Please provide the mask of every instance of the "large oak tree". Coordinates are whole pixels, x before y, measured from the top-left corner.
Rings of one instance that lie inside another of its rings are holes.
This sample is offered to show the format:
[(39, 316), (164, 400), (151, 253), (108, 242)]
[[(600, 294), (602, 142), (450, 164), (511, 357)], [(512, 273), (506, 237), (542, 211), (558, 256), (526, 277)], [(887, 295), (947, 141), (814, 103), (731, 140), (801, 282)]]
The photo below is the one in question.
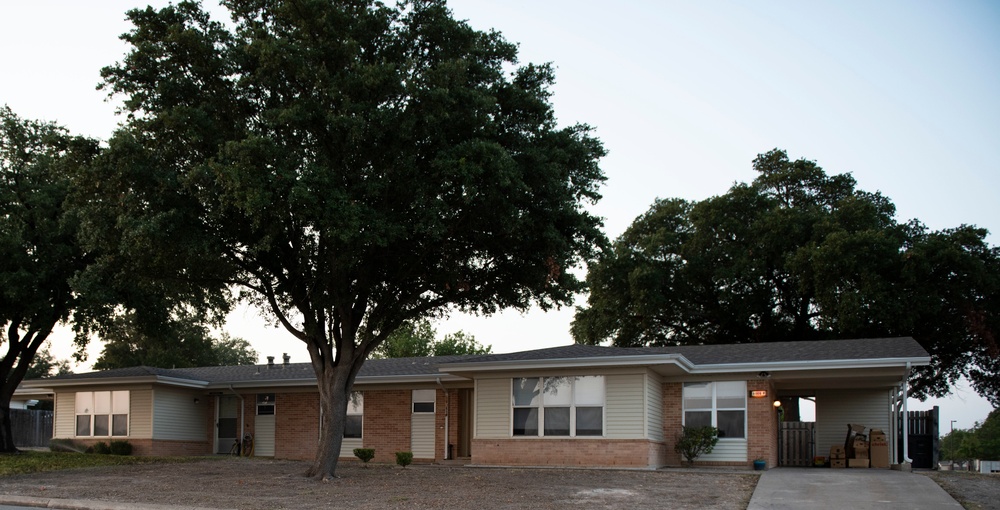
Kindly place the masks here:
[(92, 228), (111, 240), (128, 241), (146, 266), (166, 277), (237, 286), (241, 296), (261, 306), (296, 339), (306, 344), (318, 382), (322, 421), (319, 447), (311, 476), (333, 478), (342, 440), (347, 400), (362, 363), (387, 336), (406, 321), (456, 310), (488, 314), (504, 308), (549, 307), (567, 304), (583, 284), (569, 269), (592, 257), (604, 240), (599, 220), (586, 211), (604, 178), (597, 163), (605, 151), (586, 125), (558, 127), (549, 98), (554, 73), (549, 65), (519, 65), (516, 46), (496, 32), (479, 32), (454, 19), (442, 0), (411, 0), (393, 7), (365, 0), (225, 0), (232, 24), (216, 23), (194, 2), (127, 13), (135, 28), (122, 37), (132, 46), (124, 60), (103, 70), (104, 88), (123, 98), (127, 118), (93, 179)]
[(986, 244), (986, 230), (966, 225), (935, 232), (916, 221), (896, 222), (894, 205), (883, 195), (859, 190), (850, 174), (828, 175), (811, 160), (790, 161), (784, 151), (774, 150), (758, 156), (753, 163), (758, 176), (751, 184), (736, 184), (723, 195), (696, 202), (674, 199), (657, 200), (588, 270), (589, 302), (577, 311), (572, 328), (576, 341), (591, 344), (606, 341), (622, 346), (701, 344), (905, 336), (912, 336), (930, 352), (933, 364), (918, 369), (914, 389), (917, 396), (946, 394), (959, 376), (968, 375), (979, 392), (1000, 405), (1000, 391), (997, 335), (1000, 330), (1000, 249)]

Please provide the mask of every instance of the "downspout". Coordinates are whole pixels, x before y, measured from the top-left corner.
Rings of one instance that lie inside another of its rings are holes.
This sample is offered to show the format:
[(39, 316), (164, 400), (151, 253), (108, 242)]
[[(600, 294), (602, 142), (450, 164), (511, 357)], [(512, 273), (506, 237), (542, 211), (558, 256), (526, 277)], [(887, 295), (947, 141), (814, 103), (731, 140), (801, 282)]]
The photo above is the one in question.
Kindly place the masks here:
[(446, 404), (444, 420), (444, 429), (443, 458), (445, 460), (450, 460), (448, 453), (448, 447), (450, 439), (449, 419), (450, 409), (450, 395), (443, 384), (439, 376), (436, 380), (437, 384), (440, 386), (446, 397)]
[(244, 429), (245, 423), (244, 421), (245, 405), (244, 397), (236, 391), (231, 383), (229, 386), (229, 388), (232, 393), (239, 398), (240, 402), (240, 425), (236, 440), (240, 445), (239, 449), (241, 457), (243, 450), (243, 438), (245, 433)]
[(908, 412), (907, 403), (908, 381), (911, 366), (909, 361), (906, 364), (906, 374), (903, 381), (902, 390), (902, 408), (902, 424), (901, 431), (903, 446), (903, 462), (909, 464), (913, 463), (908, 454)]

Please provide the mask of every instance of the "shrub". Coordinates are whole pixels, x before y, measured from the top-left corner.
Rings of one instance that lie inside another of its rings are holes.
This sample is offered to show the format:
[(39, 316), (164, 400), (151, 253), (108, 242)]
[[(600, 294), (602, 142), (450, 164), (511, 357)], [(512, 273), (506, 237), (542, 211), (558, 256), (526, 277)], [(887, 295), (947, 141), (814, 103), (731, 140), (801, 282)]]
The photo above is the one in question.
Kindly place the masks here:
[(353, 450), (354, 455), (366, 464), (375, 457), (375, 449), (371, 448), (357, 448)]
[(682, 434), (679, 435), (675, 444), (675, 451), (683, 456), (689, 465), (693, 464), (694, 460), (703, 453), (710, 453), (718, 441), (718, 430), (714, 427), (709, 426), (701, 427), (692, 427), (684, 426)]
[(112, 453), (108, 444), (108, 443), (102, 441), (94, 444), (87, 449), (87, 453), (103, 454), (104, 455)]
[(413, 452), (395, 452), (396, 459), (396, 463), (404, 468), (408, 465), (412, 463), (413, 457)]
[(49, 441), (49, 447), (52, 452), (74, 452), (79, 453), (84, 450), (73, 441), (74, 440), (68, 439), (54, 438)]
[(111, 441), (109, 447), (110, 453), (114, 455), (127, 456), (131, 455), (133, 450), (132, 446), (128, 441), (122, 440), (118, 440), (116, 441)]

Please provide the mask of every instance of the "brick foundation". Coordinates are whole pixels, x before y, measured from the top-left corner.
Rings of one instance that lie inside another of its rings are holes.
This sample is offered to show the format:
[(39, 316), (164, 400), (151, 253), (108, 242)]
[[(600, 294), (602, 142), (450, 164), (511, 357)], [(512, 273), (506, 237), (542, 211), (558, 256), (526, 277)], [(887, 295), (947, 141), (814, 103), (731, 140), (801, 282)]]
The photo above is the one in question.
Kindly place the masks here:
[(646, 469), (659, 467), (660, 460), (664, 455), (665, 443), (642, 440), (523, 438), (515, 439), (478, 439), (472, 441), (472, 463), (479, 465), (601, 467), (642, 468)]

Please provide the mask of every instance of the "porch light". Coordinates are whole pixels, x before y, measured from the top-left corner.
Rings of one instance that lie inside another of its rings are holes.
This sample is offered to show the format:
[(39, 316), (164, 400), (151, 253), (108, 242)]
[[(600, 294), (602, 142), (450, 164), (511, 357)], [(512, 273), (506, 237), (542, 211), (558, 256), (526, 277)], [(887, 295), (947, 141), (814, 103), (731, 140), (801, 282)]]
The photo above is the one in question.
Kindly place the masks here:
[(775, 400), (773, 403), (773, 407), (778, 408), (780, 408), (782, 404), (780, 400)]

